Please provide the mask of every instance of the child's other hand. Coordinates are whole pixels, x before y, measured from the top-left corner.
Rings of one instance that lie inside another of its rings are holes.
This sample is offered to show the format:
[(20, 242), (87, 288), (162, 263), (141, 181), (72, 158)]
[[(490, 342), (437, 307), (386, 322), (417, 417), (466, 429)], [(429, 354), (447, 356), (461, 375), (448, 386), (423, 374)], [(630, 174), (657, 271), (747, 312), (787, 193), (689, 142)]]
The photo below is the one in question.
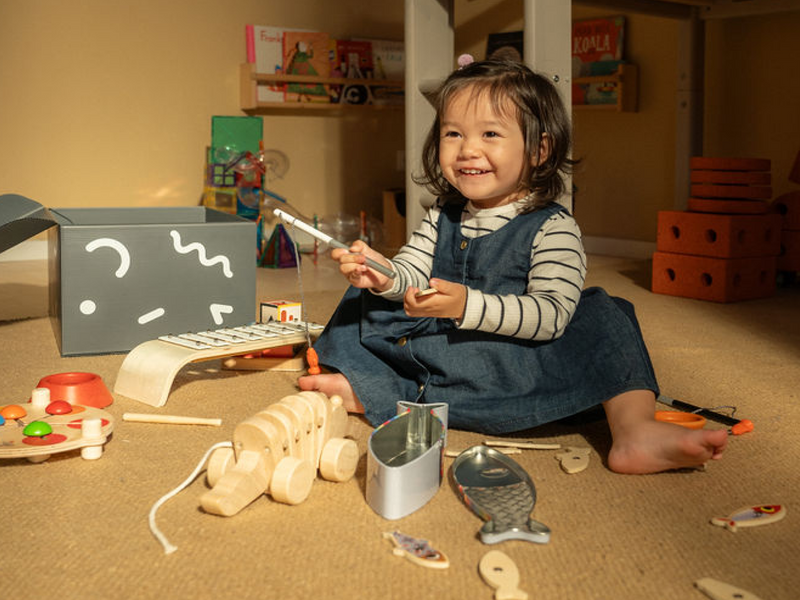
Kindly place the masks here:
[(336, 248), (331, 251), (331, 258), (339, 263), (339, 269), (352, 286), (359, 288), (371, 288), (381, 291), (386, 291), (392, 287), (392, 280), (386, 276), (366, 266), (365, 261), (366, 257), (386, 266), (391, 267), (387, 259), (380, 253), (374, 250), (361, 240), (357, 240), (351, 244), (349, 250)]
[(404, 296), (404, 308), (407, 315), (415, 317), (433, 317), (458, 319), (462, 318), (465, 309), (467, 293), (467, 289), (464, 285), (439, 279), (430, 279), (429, 286), (436, 289), (438, 293), (420, 296), (415, 296), (420, 289), (413, 287), (409, 287)]

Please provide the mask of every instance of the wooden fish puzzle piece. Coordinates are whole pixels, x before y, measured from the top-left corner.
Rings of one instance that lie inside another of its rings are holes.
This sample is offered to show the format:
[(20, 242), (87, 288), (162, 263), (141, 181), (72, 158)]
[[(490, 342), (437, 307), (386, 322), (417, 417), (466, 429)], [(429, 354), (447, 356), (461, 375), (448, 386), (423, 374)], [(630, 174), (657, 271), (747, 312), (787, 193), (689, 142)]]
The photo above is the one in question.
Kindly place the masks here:
[(568, 474), (574, 474), (585, 470), (589, 464), (589, 457), (592, 451), (588, 448), (582, 447), (567, 447), (564, 451), (555, 455), (555, 458), (560, 461), (561, 468)]
[(715, 517), (710, 520), (712, 524), (725, 527), (730, 531), (735, 532), (740, 528), (745, 527), (752, 527), (776, 522), (782, 519), (786, 514), (786, 507), (783, 505), (756, 505), (741, 508), (735, 511), (728, 516), (724, 517)]
[(695, 587), (713, 600), (760, 600), (756, 595), (726, 583), (710, 578), (703, 578), (694, 582)]
[(528, 594), (519, 587), (520, 576), (517, 566), (509, 556), (499, 550), (491, 550), (484, 555), (479, 563), (479, 572), (484, 581), (495, 590), (494, 600), (527, 600)]
[(390, 540), (394, 544), (393, 553), (395, 556), (402, 557), (418, 565), (429, 568), (438, 569), (444, 569), (449, 567), (449, 559), (441, 552), (431, 546), (428, 540), (415, 538), (404, 534), (398, 531), (383, 532), (383, 537)]

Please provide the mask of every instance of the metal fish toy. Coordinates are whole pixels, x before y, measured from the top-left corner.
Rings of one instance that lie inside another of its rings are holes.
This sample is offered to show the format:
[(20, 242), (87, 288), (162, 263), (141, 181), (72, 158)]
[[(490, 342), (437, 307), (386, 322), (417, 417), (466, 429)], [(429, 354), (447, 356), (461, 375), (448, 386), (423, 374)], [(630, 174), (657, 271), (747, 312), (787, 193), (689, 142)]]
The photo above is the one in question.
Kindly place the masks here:
[(536, 499), (536, 492), (534, 484), (525, 470), (511, 458), (489, 447), (480, 445), (467, 449), (456, 458), (452, 467), (453, 477), (464, 502), (480, 517), (486, 521), (480, 532), (481, 541), (487, 545), (513, 539), (543, 544), (550, 541), (550, 529), (545, 525), (530, 518)]
[(758, 505), (754, 506), (749, 506), (738, 509), (728, 516), (724, 517), (715, 517), (710, 520), (712, 524), (725, 527), (730, 531), (734, 532), (743, 527), (752, 527), (776, 522), (782, 519), (786, 514), (786, 507), (782, 505)]

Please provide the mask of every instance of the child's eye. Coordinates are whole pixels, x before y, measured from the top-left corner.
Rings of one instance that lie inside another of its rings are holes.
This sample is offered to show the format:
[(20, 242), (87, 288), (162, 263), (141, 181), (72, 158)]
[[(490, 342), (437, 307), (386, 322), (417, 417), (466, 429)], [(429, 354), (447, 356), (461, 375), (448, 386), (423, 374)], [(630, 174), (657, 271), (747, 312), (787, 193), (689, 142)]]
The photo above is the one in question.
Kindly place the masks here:
[(445, 131), (443, 135), (444, 138), (455, 138), (459, 137), (459, 133), (455, 131)]
[(484, 133), (485, 137), (492, 138), (498, 137), (500, 135), (496, 132), (492, 131), (488, 131)]

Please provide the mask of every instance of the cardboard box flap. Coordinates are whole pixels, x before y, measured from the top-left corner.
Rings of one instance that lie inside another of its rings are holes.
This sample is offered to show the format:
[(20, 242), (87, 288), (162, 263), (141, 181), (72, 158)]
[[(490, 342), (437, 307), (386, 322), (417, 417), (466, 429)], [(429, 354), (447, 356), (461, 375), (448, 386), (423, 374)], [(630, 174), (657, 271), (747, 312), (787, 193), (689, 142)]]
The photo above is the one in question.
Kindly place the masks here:
[(57, 224), (49, 210), (37, 202), (16, 194), (5, 194), (0, 197), (0, 253), (22, 242), (31, 238)]

